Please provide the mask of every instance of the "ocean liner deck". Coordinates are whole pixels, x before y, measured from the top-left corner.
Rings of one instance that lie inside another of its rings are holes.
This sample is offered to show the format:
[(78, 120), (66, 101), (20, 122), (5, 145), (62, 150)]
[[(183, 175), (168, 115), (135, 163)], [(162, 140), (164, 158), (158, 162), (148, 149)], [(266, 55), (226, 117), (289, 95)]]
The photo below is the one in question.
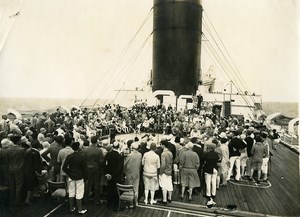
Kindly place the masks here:
[[(139, 206), (134, 209), (126, 209), (118, 213), (108, 210), (105, 202), (97, 206), (89, 203), (84, 206), (89, 210), (84, 216), (113, 216), (124, 215), (136, 217), (143, 216), (155, 217), (162, 216), (220, 216), (264, 216), (268, 215), (273, 216), (300, 216), (300, 210), (299, 159), (299, 154), (283, 145), (272, 151), (273, 155), (271, 159), (270, 172), (269, 179), (270, 185), (265, 188), (252, 185), (247, 186), (240, 183), (238, 185), (230, 183), (225, 187), (221, 187), (217, 192), (216, 203), (217, 201), (217, 208), (209, 209), (205, 205), (207, 200), (203, 196), (203, 192), (193, 195), (193, 202), (188, 202), (187, 194), (182, 201), (179, 198), (179, 185), (174, 185), (173, 202), (166, 206), (154, 205), (151, 206), (143, 204), (143, 197), (140, 201)], [(3, 206), (3, 201), (1, 201), (0, 216), (34, 216), (38, 217), (47, 216), (53, 217), (58, 216), (75, 216), (68, 213), (68, 203), (54, 201), (49, 198), (39, 200), (36, 200), (32, 206), (22, 207), (18, 207), (7, 209)], [(226, 209), (227, 205), (236, 205), (237, 209), (233, 211)], [(125, 135), (129, 137), (133, 135)]]

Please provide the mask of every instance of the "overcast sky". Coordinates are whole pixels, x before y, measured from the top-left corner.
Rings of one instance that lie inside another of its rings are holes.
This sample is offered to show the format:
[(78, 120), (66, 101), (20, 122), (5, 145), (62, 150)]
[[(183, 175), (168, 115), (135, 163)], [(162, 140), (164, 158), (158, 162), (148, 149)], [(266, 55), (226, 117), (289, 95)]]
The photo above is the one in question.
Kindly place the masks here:
[[(86, 0), (1, 0), (0, 7), (0, 42), (10, 23), (13, 23), (8, 36), (0, 53), (0, 97), (26, 97), (77, 98), (111, 96), (113, 90), (122, 87), (131, 88), (150, 78), (152, 59), (151, 60), (152, 41), (151, 35), (152, 27), (152, 0), (124, 0), (120, 1)], [(203, 5), (205, 12), (209, 17), (235, 63), (247, 85), (253, 91), (262, 93), (264, 101), (298, 101), (299, 95), (299, 18), (296, 14), (300, 14), (298, 1), (294, 0), (203, 0)], [(208, 67), (215, 63), (203, 48), (202, 71), (207, 71)], [(136, 37), (126, 52), (122, 52), (144, 21), (146, 21)], [(145, 19), (150, 12), (150, 19)], [(221, 71), (220, 66), (215, 69)], [(16, 16), (11, 16), (19, 11)], [(21, 7), (17, 6), (23, 2)], [(94, 89), (93, 94), (89, 94)]]

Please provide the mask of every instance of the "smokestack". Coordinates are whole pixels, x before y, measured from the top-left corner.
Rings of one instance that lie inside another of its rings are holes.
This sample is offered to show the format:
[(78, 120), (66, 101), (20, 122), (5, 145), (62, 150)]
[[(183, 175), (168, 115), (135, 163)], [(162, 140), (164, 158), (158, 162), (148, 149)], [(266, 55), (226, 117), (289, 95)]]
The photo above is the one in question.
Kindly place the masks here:
[(200, 73), (201, 38), (202, 28), (202, 6), (200, 0), (154, 0), (153, 13), (153, 65), (152, 90), (172, 90), (176, 96), (183, 95), (188, 95), (195, 94), (197, 90)]

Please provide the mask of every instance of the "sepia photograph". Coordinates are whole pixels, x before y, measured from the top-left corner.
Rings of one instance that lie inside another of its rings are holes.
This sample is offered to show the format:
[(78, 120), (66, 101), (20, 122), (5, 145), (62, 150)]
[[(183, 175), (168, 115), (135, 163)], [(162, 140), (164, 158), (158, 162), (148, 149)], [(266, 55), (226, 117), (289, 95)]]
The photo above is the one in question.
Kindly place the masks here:
[(117, 1), (87, 0), (0, 0), (0, 217), (32, 216), (37, 217), (69, 217), (79, 215), (94, 217), (103, 216), (153, 216), (178, 217), (193, 216), (300, 216), (299, 126), (300, 17), (300, 2), (296, 0), (121, 0)]

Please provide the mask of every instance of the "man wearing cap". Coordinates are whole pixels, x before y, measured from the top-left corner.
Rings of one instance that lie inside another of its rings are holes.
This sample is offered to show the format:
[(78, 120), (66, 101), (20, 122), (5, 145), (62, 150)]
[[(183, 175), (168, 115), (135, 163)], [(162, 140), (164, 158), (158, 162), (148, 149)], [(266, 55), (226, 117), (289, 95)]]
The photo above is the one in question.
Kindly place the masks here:
[[(43, 158), (48, 162), (50, 162), (49, 166), (51, 167), (51, 173), (48, 175), (51, 177), (52, 181), (59, 181), (60, 179), (60, 165), (57, 161), (58, 154), (59, 152), (63, 147), (62, 147), (64, 140), (65, 139), (61, 136), (56, 136), (54, 137), (54, 141), (55, 142), (51, 143), (50, 148), (47, 149), (42, 155)], [(48, 156), (49, 152), (50, 154), (50, 159)]]
[(90, 146), (83, 150), (82, 151), (85, 157), (87, 164), (88, 182), (86, 186), (86, 199), (91, 193), (92, 189), (94, 189), (94, 202), (96, 205), (100, 203), (100, 183), (101, 173), (100, 175), (102, 165), (104, 160), (103, 152), (97, 147), (97, 143), (98, 139), (96, 135), (91, 137), (91, 142)]
[[(220, 165), (220, 177), (222, 181), (221, 185), (219, 186), (225, 186), (227, 185), (227, 181), (228, 171), (230, 167), (229, 151), (228, 146), (228, 141), (225, 133), (222, 135), (221, 136), (222, 132), (220, 135), (220, 147), (222, 158)], [(225, 134), (225, 136), (223, 135)]]
[(34, 140), (33, 144), (32, 142), (32, 147), (27, 153), (24, 166), (24, 188), (27, 192), (26, 197), (24, 204), (29, 205), (31, 205), (30, 198), (31, 200), (32, 192), (36, 186), (37, 187), (39, 183), (38, 180), (37, 175), (41, 175), (42, 166), (42, 162), (40, 154), (38, 150), (39, 146), (39, 145), (38, 141)]
[(60, 166), (60, 180), (61, 182), (65, 182), (67, 185), (68, 188), (68, 178), (67, 174), (63, 171), (63, 165), (67, 156), (74, 152), (72, 148), (71, 147), (72, 142), (72, 138), (70, 134), (66, 134), (64, 140), (65, 148), (60, 149), (58, 153), (57, 160), (57, 162)]
[(7, 117), (7, 115), (2, 115), (2, 120), (0, 122), (0, 132), (4, 132), (6, 136), (8, 134), (10, 130), (9, 125), (9, 121)]
[(26, 154), (26, 151), (22, 148), (17, 145), (18, 144), (20, 140), (20, 136), (13, 136), (12, 135), (11, 140), (13, 144), (12, 145), (8, 147), (8, 152), (9, 166), (8, 170), (9, 174), (9, 178), (10, 198), (10, 202), (12, 205), (16, 205), (20, 204), (23, 184), (23, 171)]
[(228, 171), (228, 175), (227, 180), (230, 180), (230, 176), (231, 176), (234, 165), (235, 165), (236, 169), (235, 180), (239, 182), (241, 174), (240, 169), (240, 154), (241, 156), (240, 150), (246, 147), (247, 146), (246, 144), (242, 142), (242, 140), (238, 137), (240, 133), (239, 131), (234, 131), (233, 134), (234, 135), (228, 145), (230, 158), (230, 167)]
[(41, 128), (40, 131), (40, 132), (37, 137), (37, 139), (41, 145), (42, 145), (42, 144), (45, 140), (45, 133), (47, 132), (45, 128)]
[(166, 142), (168, 141), (163, 143), (162, 141), (161, 146), (163, 147), (163, 151), (161, 155), (161, 166), (159, 172), (159, 183), (163, 193), (163, 199), (162, 203), (165, 205), (167, 204), (167, 195), (168, 197), (168, 201), (171, 202), (172, 198), (173, 187), (172, 180), (172, 173), (173, 159), (173, 155), (169, 149), (170, 142)]
[[(103, 157), (104, 159), (106, 155), (107, 154), (109, 150), (110, 152), (112, 148), (109, 144), (109, 140), (108, 139), (104, 139), (104, 141), (103, 139), (101, 143), (100, 141), (100, 150), (102, 151)], [(103, 190), (103, 186), (106, 186), (107, 185), (107, 181), (105, 177), (104, 171), (104, 167), (102, 164), (102, 167), (100, 169), (100, 176), (101, 174), (100, 181), (100, 187), (99, 191), (100, 195), (102, 194)]]
[(268, 134), (266, 132), (262, 132), (261, 136), (263, 140), (263, 144), (266, 148), (267, 149), (266, 154), (263, 158), (262, 165), (261, 169), (263, 177), (262, 176), (262, 181), (267, 181), (268, 177), (268, 165), (270, 153), (270, 140), (272, 140), (267, 137)]
[(72, 145), (74, 152), (67, 156), (67, 157), (63, 165), (63, 170), (69, 177), (69, 185), (68, 189), (69, 195), (70, 213), (75, 211), (74, 202), (74, 198), (76, 198), (77, 205), (78, 211), (79, 214), (83, 214), (87, 212), (87, 210), (86, 209), (82, 209), (82, 199), (84, 195), (84, 180), (86, 179), (87, 175), (86, 161), (82, 153), (79, 152), (79, 143), (75, 141)]
[(247, 154), (248, 158), (246, 164), (246, 175), (249, 176), (250, 176), (251, 171), (251, 167), (252, 155), (251, 151), (253, 147), (254, 143), (254, 136), (253, 132), (254, 128), (252, 127), (250, 127), (246, 132), (246, 136), (245, 140), (247, 144)]
[(54, 126), (55, 124), (50, 115), (49, 115), (48, 119), (44, 122), (44, 127), (48, 133), (53, 133), (54, 129)]
[(117, 188), (116, 184), (121, 182), (122, 177), (123, 173), (124, 161), (123, 157), (120, 155), (119, 150), (119, 143), (115, 142), (114, 142), (113, 146), (113, 150), (109, 152), (105, 155), (104, 162), (104, 169), (105, 177), (107, 178), (108, 188), (108, 193), (107, 197), (108, 206), (114, 210), (115, 211), (117, 211), (119, 202), (118, 197)]
[(140, 174), (142, 157), (141, 153), (138, 152), (139, 144), (138, 142), (133, 142), (131, 145), (131, 152), (124, 160), (124, 172), (126, 176), (125, 182), (127, 183), (125, 184), (129, 184), (133, 185), (135, 193), (135, 197), (136, 205), (138, 204), (138, 192), (139, 188)]
[(6, 138), (2, 140), (1, 139), (0, 157), (0, 185), (8, 186), (8, 151), (8, 147), (12, 145), (11, 143), (13, 143), (8, 139)]
[(10, 133), (14, 134), (12, 135), (22, 136), (22, 132), (17, 124), (19, 124), (19, 120), (17, 119), (13, 120), (15, 121), (10, 121), (10, 126), (9, 124), (10, 132)]
[(217, 181), (217, 178), (218, 168), (217, 164), (220, 160), (219, 156), (217, 152), (215, 152), (216, 145), (213, 143), (209, 144), (207, 144), (207, 151), (204, 156), (205, 162), (204, 160), (204, 165), (203, 170), (205, 175), (206, 189), (206, 195), (210, 201), (212, 199), (216, 196)]
[(255, 182), (255, 179), (254, 181), (253, 177), (254, 170), (257, 170), (257, 181), (258, 185), (260, 183), (261, 171), (262, 167), (263, 159), (264, 158), (268, 156), (268, 151), (267, 146), (263, 145), (263, 140), (261, 136), (259, 135), (255, 137), (255, 139), (256, 143), (254, 144), (251, 152), (252, 154), (251, 168), (250, 179), (251, 181)]

